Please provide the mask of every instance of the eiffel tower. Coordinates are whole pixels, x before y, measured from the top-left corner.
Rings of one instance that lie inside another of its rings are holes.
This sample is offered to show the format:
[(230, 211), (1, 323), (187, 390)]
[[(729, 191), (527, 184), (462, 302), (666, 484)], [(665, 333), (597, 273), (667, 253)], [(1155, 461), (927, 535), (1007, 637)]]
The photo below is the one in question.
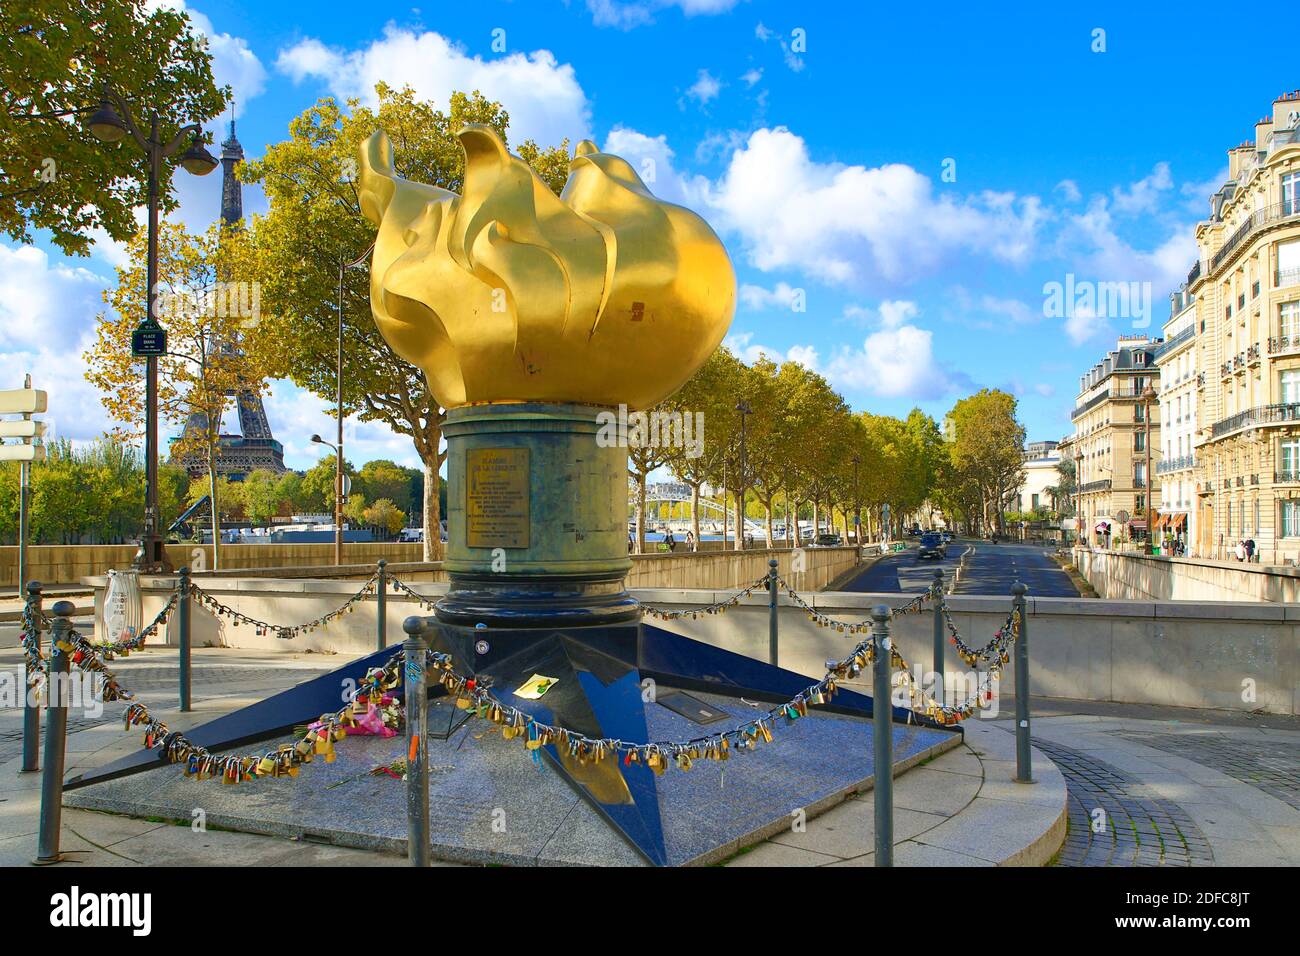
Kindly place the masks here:
[[(265, 469), (278, 473), (288, 470), (283, 462), (283, 446), (273, 436), (260, 393), (245, 390), (236, 396), (240, 434), (220, 434), (216, 466), (217, 474), (239, 481), (254, 469)], [(231, 118), (229, 137), (223, 142), (221, 158), (223, 169), (221, 219), (229, 228), (238, 228), (243, 218), (242, 203), (242, 186), (235, 174), (235, 168), (245, 155), (235, 133), (235, 121)], [(179, 461), (193, 478), (206, 474), (207, 464), (201, 455), (188, 454)], [(196, 412), (185, 424), (184, 437), (207, 430), (207, 416)]]

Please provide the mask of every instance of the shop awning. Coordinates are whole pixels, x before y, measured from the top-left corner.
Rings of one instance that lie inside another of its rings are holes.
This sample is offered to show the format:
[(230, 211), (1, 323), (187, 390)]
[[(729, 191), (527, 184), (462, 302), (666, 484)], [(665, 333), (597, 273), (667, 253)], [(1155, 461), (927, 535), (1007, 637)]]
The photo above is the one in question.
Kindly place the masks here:
[(1131, 519), (1129, 523), (1129, 527), (1134, 530), (1142, 531), (1146, 529), (1146, 520), (1142, 518)]

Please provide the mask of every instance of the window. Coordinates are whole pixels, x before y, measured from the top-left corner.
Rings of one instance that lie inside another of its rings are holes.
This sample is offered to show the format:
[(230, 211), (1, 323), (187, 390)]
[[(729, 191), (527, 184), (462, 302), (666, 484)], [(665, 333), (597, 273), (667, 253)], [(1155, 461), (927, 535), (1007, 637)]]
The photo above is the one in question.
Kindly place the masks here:
[(1282, 204), (1284, 214), (1288, 215), (1300, 212), (1300, 173), (1290, 173), (1283, 176), (1281, 181), (1282, 193)]
[(1260, 504), (1258, 498), (1255, 498), (1253, 505), (1253, 531), (1256, 535), (1260, 533)]
[(1279, 459), (1283, 480), (1295, 480), (1300, 474), (1300, 438), (1281, 441)]
[(1300, 301), (1281, 303), (1279, 310), (1279, 335), (1292, 339), (1300, 335)]
[(1300, 369), (1281, 371), (1280, 376), (1280, 399), (1283, 404), (1293, 404), (1300, 403)]
[(1300, 499), (1281, 500), (1281, 514), (1280, 519), (1282, 537), (1300, 537)]
[(1233, 511), (1232, 502), (1228, 500), (1226, 507), (1226, 531), (1227, 535), (1231, 536), (1233, 532)]
[(1141, 452), (1145, 451), (1145, 432), (1141, 431), (1137, 431), (1134, 436), (1135, 440), (1134, 447), (1134, 451)]

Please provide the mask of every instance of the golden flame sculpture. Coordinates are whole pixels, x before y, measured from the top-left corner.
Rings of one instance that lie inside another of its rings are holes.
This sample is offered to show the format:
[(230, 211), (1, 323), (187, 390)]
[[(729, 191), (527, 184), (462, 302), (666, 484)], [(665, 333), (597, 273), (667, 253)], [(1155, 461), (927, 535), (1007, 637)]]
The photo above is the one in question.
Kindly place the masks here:
[(473, 125), (458, 134), (466, 157), (464, 195), (397, 177), (389, 137), (378, 131), (362, 145), (359, 183), (362, 212), (379, 227), (372, 263), (371, 300), (377, 327), (398, 354), (424, 371), (434, 397), (446, 409), (477, 403), (537, 401), (648, 408), (673, 394), (716, 349), (732, 320), (735, 298), (735, 273), (721, 241), (703, 219), (687, 209), (656, 199), (628, 163), (586, 141), (578, 145), (562, 195), (557, 198), (522, 160), (510, 154), (492, 128)]

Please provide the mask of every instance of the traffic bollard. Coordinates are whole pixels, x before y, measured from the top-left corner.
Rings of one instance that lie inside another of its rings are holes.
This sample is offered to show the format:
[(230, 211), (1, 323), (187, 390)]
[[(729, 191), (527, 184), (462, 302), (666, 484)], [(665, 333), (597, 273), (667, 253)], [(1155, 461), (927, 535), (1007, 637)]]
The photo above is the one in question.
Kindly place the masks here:
[(944, 667), (945, 640), (944, 635), (944, 577), (942, 569), (936, 569), (934, 576), (933, 645), (933, 669), (935, 676), (935, 696), (942, 702), (946, 703)]
[(1015, 652), (1016, 737), (1016, 783), (1033, 783), (1031, 761), (1031, 739), (1029, 701), (1030, 689), (1026, 592), (1028, 587), (1017, 581), (1012, 586), (1014, 605), (1019, 617), (1019, 624)]
[(179, 711), (184, 712), (191, 712), (191, 649), (192, 645), (191, 618), (191, 580), (189, 567), (182, 567), (179, 572), (177, 601), (178, 623)]
[(38, 864), (52, 864), (60, 861), (61, 806), (65, 760), (67, 713), (70, 695), (69, 676), (71, 617), (75, 609), (72, 601), (60, 600), (52, 606), (51, 647), (48, 664), (47, 683), (48, 706), (41, 792), (41, 802), (38, 837)]
[(412, 616), (405, 619), (402, 627), (408, 636), (403, 646), (405, 683), (404, 696), (406, 711), (408, 752), (407, 767), (408, 862), (413, 866), (428, 867), (431, 861), (427, 744), (428, 704), (427, 697), (427, 659), (428, 644), (424, 636), (424, 618)]
[[(31, 689), (33, 674), (30, 665), (25, 665), (22, 762), (19, 772), (36, 772), (39, 768), (40, 736), (40, 697), (33, 694)], [(34, 651), (39, 656), (41, 649), (42, 617), (42, 592), (40, 583), (33, 581), (27, 584), (27, 608), (33, 631)]]
[(382, 559), (378, 560), (377, 607), (376, 650), (383, 650), (387, 645), (386, 629), (387, 581), (386, 560)]
[(776, 666), (778, 662), (778, 561), (774, 558), (769, 561), (768, 589), (769, 593), (769, 663)]
[(873, 681), (873, 706), (872, 710), (875, 831), (875, 866), (893, 867), (893, 809), (892, 758), (891, 644), (889, 630), (890, 609), (884, 605), (877, 605), (872, 609), (874, 654)]

